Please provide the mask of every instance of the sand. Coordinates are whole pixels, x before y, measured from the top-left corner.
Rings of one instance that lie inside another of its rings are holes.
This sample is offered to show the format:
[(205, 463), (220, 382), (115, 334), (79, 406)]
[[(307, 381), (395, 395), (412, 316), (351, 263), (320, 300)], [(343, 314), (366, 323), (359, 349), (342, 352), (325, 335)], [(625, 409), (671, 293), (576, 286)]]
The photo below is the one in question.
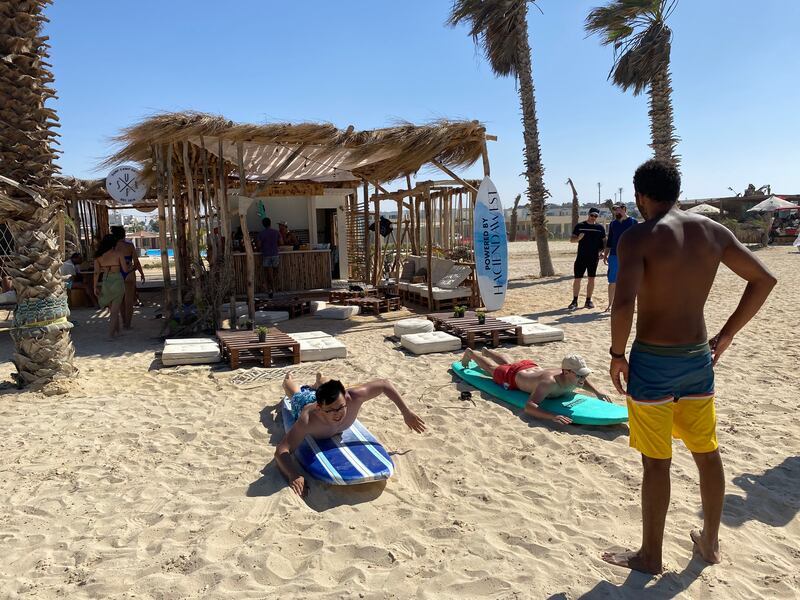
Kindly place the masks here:
[[(361, 418), (392, 454), (398, 469), (389, 483), (343, 489), (314, 484), (306, 501), (290, 492), (271, 460), (283, 431), (275, 410), (281, 378), (255, 380), (245, 387), (233, 383), (238, 372), (202, 366), (159, 369), (153, 357), (159, 323), (147, 306), (136, 313), (136, 330), (117, 342), (105, 342), (107, 320), (90, 310), (77, 310), (74, 336), (81, 376), (62, 396), (18, 391), (7, 383), (0, 392), (0, 598), (514, 598), (640, 598), (646, 588), (650, 598), (796, 598), (800, 593), (800, 522), (800, 444), (795, 406), (798, 398), (797, 273), (800, 257), (790, 246), (758, 252), (780, 280), (765, 308), (739, 336), (718, 367), (718, 432), (726, 469), (727, 501), (721, 534), (723, 563), (711, 568), (693, 556), (688, 531), (701, 524), (697, 475), (690, 454), (676, 441), (672, 473), (672, 498), (664, 545), (667, 573), (654, 579), (605, 564), (598, 556), (609, 547), (636, 546), (640, 536), (639, 455), (628, 447), (628, 428), (563, 427), (529, 420), (516, 411), (476, 393), (474, 404), (457, 399), (460, 388), (447, 369), (457, 353), (413, 357), (400, 351), (390, 337), (393, 320), (409, 316), (408, 311), (323, 324), (349, 346), (349, 358), (303, 365), (297, 372), (310, 379), (316, 366), (350, 384), (376, 377), (389, 377), (429, 426), (425, 435), (410, 433), (388, 399), (368, 403)], [(581, 352), (597, 372), (592, 381), (610, 394), (613, 390), (607, 375), (610, 320), (604, 315), (605, 281), (598, 277), (597, 310), (569, 313), (572, 248), (563, 242), (552, 244), (558, 277), (540, 281), (533, 243), (511, 244), (512, 280), (504, 313), (534, 315), (565, 330), (565, 342), (531, 347), (508, 347), (509, 354), (555, 366), (566, 352)], [(714, 334), (737, 303), (744, 284), (723, 267), (706, 308), (710, 331)], [(283, 323), (286, 331), (317, 330), (323, 322), (306, 317)], [(0, 366), (0, 377), (10, 381), (11, 363)], [(4, 335), (2, 357), (10, 356), (10, 341)]]

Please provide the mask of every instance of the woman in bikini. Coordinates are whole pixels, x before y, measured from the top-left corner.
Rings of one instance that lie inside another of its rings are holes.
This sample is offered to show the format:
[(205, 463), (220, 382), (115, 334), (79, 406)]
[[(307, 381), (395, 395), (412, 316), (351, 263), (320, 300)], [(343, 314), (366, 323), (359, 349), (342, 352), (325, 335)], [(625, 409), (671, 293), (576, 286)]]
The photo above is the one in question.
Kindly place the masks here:
[(138, 258), (136, 246), (130, 242), (125, 238), (126, 234), (124, 227), (120, 226), (112, 226), (111, 231), (112, 235), (117, 239), (115, 250), (122, 255), (125, 261), (125, 266), (122, 272), (123, 280), (125, 284), (125, 295), (123, 303), (122, 312), (123, 327), (127, 330), (131, 328), (133, 312), (134, 306), (136, 302), (136, 282), (135, 271), (139, 271), (142, 283), (145, 281), (145, 276), (140, 262)]
[[(126, 264), (123, 255), (116, 250), (117, 239), (109, 233), (101, 241), (97, 251), (94, 263), (94, 288), (101, 307), (109, 307), (110, 313), (110, 338), (113, 339), (120, 335), (121, 323), (121, 309), (125, 294), (125, 285), (122, 273), (125, 269)], [(103, 277), (101, 288), (99, 279), (102, 272)]]

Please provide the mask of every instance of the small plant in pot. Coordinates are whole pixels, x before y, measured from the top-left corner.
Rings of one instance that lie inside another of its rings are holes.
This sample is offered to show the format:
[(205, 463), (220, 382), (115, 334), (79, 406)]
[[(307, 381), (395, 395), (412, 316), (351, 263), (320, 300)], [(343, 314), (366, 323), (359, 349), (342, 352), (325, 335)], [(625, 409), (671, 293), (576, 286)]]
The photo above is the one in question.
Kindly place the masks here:
[(486, 314), (485, 310), (477, 310), (476, 312), (476, 316), (479, 324), (485, 324)]
[(264, 342), (266, 341), (266, 337), (269, 332), (269, 328), (265, 326), (260, 326), (256, 328), (256, 332), (258, 336), (258, 341), (260, 342)]
[(454, 307), (454, 317), (461, 318), (465, 316), (466, 308), (465, 306), (458, 306), (458, 305)]

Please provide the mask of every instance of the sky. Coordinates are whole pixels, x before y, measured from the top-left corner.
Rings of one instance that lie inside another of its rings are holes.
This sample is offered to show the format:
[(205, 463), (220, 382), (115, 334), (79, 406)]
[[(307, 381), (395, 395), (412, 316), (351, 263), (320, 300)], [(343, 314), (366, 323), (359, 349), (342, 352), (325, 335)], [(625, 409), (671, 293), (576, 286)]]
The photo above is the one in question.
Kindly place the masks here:
[[(46, 10), (57, 99), (53, 104), (60, 118), (60, 167), (65, 175), (93, 178), (107, 175), (97, 165), (113, 151), (112, 137), (142, 118), (160, 111), (194, 110), (221, 114), (234, 121), (255, 123), (320, 121), (363, 129), (389, 126), (401, 120), (422, 123), (442, 117), (480, 120), (499, 141), (489, 143), (492, 177), (506, 206), (525, 189), (521, 116), (515, 80), (495, 77), (464, 27), (449, 28), (445, 24), (451, 4), (445, 0), (343, 0), (335, 3), (318, 0), (245, 0), (229, 3), (200, 0), (57, 0)], [(800, 110), (800, 54), (797, 47), (800, 3), (790, 0), (680, 0), (669, 23), (674, 33), (671, 60), (675, 120), (683, 181), (682, 200), (729, 195), (728, 186), (742, 192), (748, 183), (771, 185), (773, 193), (800, 193)], [(614, 52), (583, 32), (585, 15), (601, 0), (541, 0), (529, 10), (529, 31), (545, 184), (556, 203), (572, 200), (567, 178), (573, 179), (582, 202), (594, 201), (613, 197), (622, 187), (622, 201), (633, 200), (631, 178), (636, 166), (651, 156), (647, 96), (622, 92), (607, 80)], [(434, 168), (420, 171), (419, 178), (446, 178)], [(481, 161), (461, 175), (481, 178)]]

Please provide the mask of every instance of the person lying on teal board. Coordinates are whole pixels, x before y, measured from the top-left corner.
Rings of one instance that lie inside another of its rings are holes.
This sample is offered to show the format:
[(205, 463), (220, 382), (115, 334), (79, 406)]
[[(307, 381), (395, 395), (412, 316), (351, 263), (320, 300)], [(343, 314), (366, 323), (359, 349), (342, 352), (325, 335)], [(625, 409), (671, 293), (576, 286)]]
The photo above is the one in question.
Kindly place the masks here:
[(561, 424), (569, 424), (573, 421), (567, 416), (554, 414), (539, 408), (539, 404), (546, 398), (556, 398), (572, 392), (578, 387), (590, 392), (602, 401), (611, 402), (610, 397), (597, 389), (586, 379), (592, 372), (581, 355), (573, 354), (564, 357), (561, 368), (544, 368), (531, 360), (514, 361), (498, 352), (485, 348), (479, 353), (467, 347), (461, 361), (465, 368), (472, 359), (483, 371), (492, 376), (494, 382), (510, 390), (518, 389), (530, 395), (524, 409), (525, 413), (531, 417), (548, 420)]

